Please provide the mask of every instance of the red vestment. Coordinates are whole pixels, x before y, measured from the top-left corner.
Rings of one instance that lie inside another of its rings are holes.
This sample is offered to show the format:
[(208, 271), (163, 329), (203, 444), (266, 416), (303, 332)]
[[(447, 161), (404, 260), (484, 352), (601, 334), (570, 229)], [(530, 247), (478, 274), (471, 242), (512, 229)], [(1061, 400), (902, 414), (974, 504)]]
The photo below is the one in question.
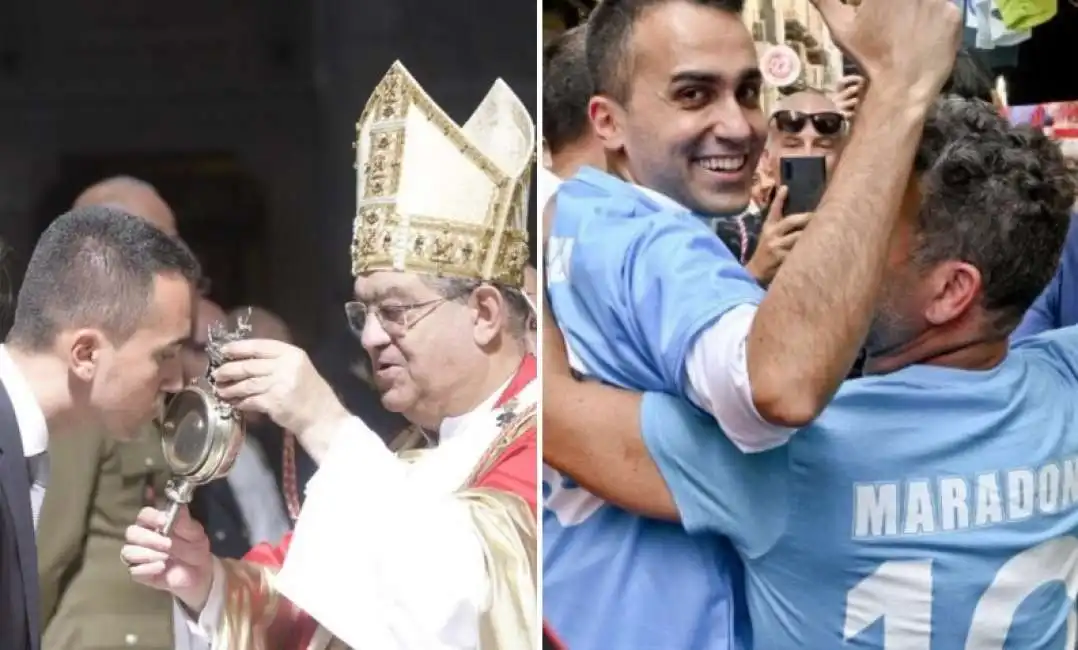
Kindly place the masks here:
[[(514, 494), (524, 499), (535, 515), (537, 506), (537, 468), (538, 456), (536, 427), (531, 426), (503, 449), (494, 448), (481, 465), (487, 465), (485, 470), (479, 472), (469, 487), (486, 488)], [(274, 641), (273, 647), (285, 650), (306, 650), (319, 625), (303, 612), (294, 607), (285, 598), (280, 598), (276, 610), (264, 613), (273, 619), (266, 637)], [(258, 544), (242, 560), (276, 571), (283, 565), (292, 537), (289, 532), (277, 546), (266, 543)], [(536, 378), (536, 359), (530, 355), (525, 358), (517, 372), (495, 404), (495, 408), (503, 406)]]

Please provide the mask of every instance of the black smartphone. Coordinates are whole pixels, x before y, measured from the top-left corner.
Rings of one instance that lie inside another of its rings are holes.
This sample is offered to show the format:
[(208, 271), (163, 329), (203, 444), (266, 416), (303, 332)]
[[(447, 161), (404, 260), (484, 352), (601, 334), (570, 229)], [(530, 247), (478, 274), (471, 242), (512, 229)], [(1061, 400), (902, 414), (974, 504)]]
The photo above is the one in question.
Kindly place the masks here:
[(815, 211), (822, 197), (826, 184), (826, 167), (825, 158), (820, 156), (808, 156), (804, 157), (785, 157), (780, 159), (780, 180), (782, 185), (786, 186), (788, 191), (783, 210), (783, 215), (799, 214)]
[(843, 76), (849, 76), (856, 75), (860, 76), (860, 71), (857, 65), (851, 59), (844, 55), (843, 56), (842, 72)]

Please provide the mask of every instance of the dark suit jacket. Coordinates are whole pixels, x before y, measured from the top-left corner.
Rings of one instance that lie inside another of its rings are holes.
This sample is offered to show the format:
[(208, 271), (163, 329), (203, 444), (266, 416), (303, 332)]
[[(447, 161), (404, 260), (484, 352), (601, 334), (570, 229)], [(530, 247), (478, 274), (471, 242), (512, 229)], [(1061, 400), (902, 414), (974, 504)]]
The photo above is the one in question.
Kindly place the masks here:
[(189, 507), (192, 517), (203, 525), (210, 540), (212, 553), (217, 557), (236, 559), (242, 558), (251, 548), (248, 532), (237, 500), (225, 477), (199, 487), (195, 491)]
[(40, 643), (40, 619), (35, 538), (29, 492), (30, 480), (19, 429), (12, 404), (6, 391), (0, 383), (0, 647), (4, 650), (38, 650)]

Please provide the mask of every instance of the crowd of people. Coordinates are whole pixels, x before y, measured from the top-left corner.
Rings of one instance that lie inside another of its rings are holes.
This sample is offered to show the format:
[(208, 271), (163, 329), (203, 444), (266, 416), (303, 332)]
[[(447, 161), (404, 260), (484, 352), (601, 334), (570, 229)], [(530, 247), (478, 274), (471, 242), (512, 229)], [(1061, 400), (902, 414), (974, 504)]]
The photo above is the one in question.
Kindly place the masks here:
[[(325, 379), (279, 317), (255, 305), (225, 310), (201, 293), (206, 285), (199, 260), (181, 239), (182, 223), (149, 183), (130, 177), (109, 178), (86, 190), (40, 235), (10, 308), (14, 320), (0, 347), (0, 650), (183, 649), (484, 648), (514, 650), (538, 647), (536, 527), (537, 474), (534, 282), (528, 287), (528, 195), (536, 155), (535, 129), (527, 110), (504, 82), (498, 80), (463, 127), (453, 123), (404, 66), (397, 62), (379, 83), (357, 125), (357, 198), (354, 238), (340, 247), (353, 263), (353, 294), (340, 312), (365, 360), (352, 359), (347, 345), (331, 351), (378, 394), (382, 410), (408, 421), (404, 430), (374, 430), (379, 413), (351, 414), (345, 384)], [(228, 475), (199, 488), (166, 535), (166, 483), (174, 474), (161, 445), (166, 400), (210, 373), (212, 398), (240, 412), (247, 432)], [(208, 366), (211, 325), (235, 329), (242, 318), (250, 327), (249, 337), (225, 344), (220, 365)]]
[[(1058, 145), (1036, 128), (1014, 126), (1004, 117), (990, 79), (961, 45), (962, 2), (813, 0), (834, 40), (860, 72), (856, 88), (798, 89), (764, 113), (756, 47), (735, 0), (603, 0), (583, 24), (546, 46), (543, 73), (546, 312), (543, 329), (543, 607), (549, 628), (572, 650), (868, 648), (1073, 648), (1078, 537), (1075, 389), (1078, 385), (1078, 336), (1067, 293), (1073, 268), (1059, 262), (1071, 224), (1076, 180)], [(806, 214), (785, 214), (778, 160), (807, 156), (822, 157), (828, 179), (819, 205)]]

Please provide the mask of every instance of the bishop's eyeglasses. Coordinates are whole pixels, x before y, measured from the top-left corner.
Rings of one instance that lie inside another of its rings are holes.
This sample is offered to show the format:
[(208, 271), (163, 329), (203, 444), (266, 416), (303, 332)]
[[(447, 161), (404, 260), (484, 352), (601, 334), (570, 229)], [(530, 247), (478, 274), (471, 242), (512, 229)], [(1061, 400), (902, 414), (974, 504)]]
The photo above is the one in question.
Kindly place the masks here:
[(408, 304), (369, 304), (359, 301), (352, 301), (345, 303), (345, 313), (350, 328), (357, 337), (361, 337), (369, 313), (373, 313), (383, 329), (390, 337), (399, 338), (451, 298), (440, 297), (434, 299)]

